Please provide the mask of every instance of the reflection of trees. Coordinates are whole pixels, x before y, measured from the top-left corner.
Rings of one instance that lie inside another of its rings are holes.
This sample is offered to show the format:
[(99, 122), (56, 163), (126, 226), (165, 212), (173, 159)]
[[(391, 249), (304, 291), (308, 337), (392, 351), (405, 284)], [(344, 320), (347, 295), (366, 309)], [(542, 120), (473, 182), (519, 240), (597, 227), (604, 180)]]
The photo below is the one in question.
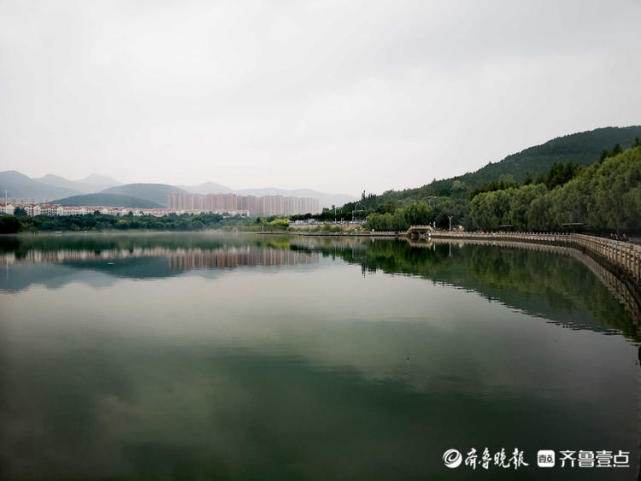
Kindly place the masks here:
[[(231, 269), (243, 266), (276, 266), (317, 264), (321, 253), (303, 250), (299, 252), (289, 249), (289, 240), (277, 237), (239, 236), (227, 236), (200, 234), (171, 234), (167, 235), (131, 236), (74, 236), (1, 239), (4, 253), (0, 253), (0, 264), (5, 265), (6, 271), (0, 280), (0, 290), (19, 291), (38, 281), (50, 287), (58, 287), (73, 279), (72, 274), (63, 269), (96, 271), (109, 276), (142, 279), (172, 277), (189, 270), (218, 270)], [(12, 264), (21, 265), (33, 265), (28, 269), (11, 269)], [(51, 264), (55, 267), (37, 264)]]
[(85, 262), (94, 265), (93, 261), (123, 259), (136, 259), (148, 257), (167, 257), (171, 269), (184, 270), (199, 268), (230, 268), (239, 266), (276, 265), (289, 265), (314, 263), (318, 261), (318, 253), (308, 252), (300, 252), (270, 248), (248, 247), (244, 248), (222, 247), (215, 249), (203, 249), (199, 248), (185, 249), (171, 249), (160, 247), (153, 248), (113, 249), (100, 251), (76, 250), (45, 251), (33, 250), (25, 253), (23, 257), (17, 259), (10, 254), (3, 254), (2, 263), (9, 264), (13, 262), (30, 263), (80, 263)]
[[(363, 272), (374, 272), (381, 269), (385, 273), (415, 275), (438, 282), (474, 290), (491, 299), (498, 299), (505, 304), (574, 328), (589, 328), (595, 330), (605, 330), (600, 324), (621, 330), (628, 337), (639, 339), (639, 327), (634, 323), (640, 321), (638, 307), (618, 302), (623, 300), (619, 291), (616, 300), (611, 291), (622, 287), (612, 285), (616, 278), (597, 265), (592, 259), (566, 248), (554, 250), (548, 246), (522, 245), (518, 248), (514, 247), (447, 243), (412, 245), (406, 242), (380, 241), (367, 241), (356, 245), (336, 243), (315, 244), (313, 249), (321, 252), (326, 256), (339, 256), (348, 262), (362, 265)], [(601, 269), (605, 272), (601, 275), (596, 269)]]
[[(613, 275), (589, 258), (572, 249), (536, 245), (494, 246), (457, 243), (413, 244), (395, 241), (349, 238), (195, 234), (191, 233), (157, 234), (145, 235), (101, 235), (10, 237), (0, 238), (0, 254), (6, 262), (54, 262), (77, 263), (77, 267), (104, 264), (105, 259), (120, 259), (131, 263), (130, 258), (155, 257), (168, 257), (170, 270), (227, 268), (244, 265), (283, 265), (315, 263), (319, 255), (342, 259), (349, 263), (360, 265), (364, 273), (380, 270), (392, 274), (416, 275), (437, 282), (473, 290), (490, 299), (497, 299), (505, 304), (571, 327), (604, 330), (603, 325), (619, 329), (631, 338), (639, 339), (639, 329), (634, 323), (640, 320), (639, 307), (625, 297), (626, 288)], [(121, 276), (128, 265), (119, 266)]]
[(282, 236), (230, 235), (182, 233), (158, 233), (139, 234), (101, 235), (60, 235), (10, 236), (0, 238), (0, 255), (8, 254), (18, 259), (24, 259), (33, 251), (48, 253), (66, 251), (84, 251), (98, 253), (108, 251), (128, 251), (132, 253), (139, 250), (162, 248), (171, 250), (188, 249), (217, 249), (231, 247), (256, 247), (288, 249), (289, 245), (287, 238)]
[(233, 247), (225, 246), (211, 249), (194, 248), (186, 249), (174, 249), (163, 247), (100, 250), (98, 251), (65, 249), (57, 251), (30, 250), (18, 258), (10, 254), (1, 255), (3, 264), (22, 263), (62, 263), (79, 267), (100, 268), (107, 261), (132, 261), (126, 264), (119, 263), (118, 267), (135, 266), (140, 266), (140, 262), (133, 262), (145, 258), (167, 258), (170, 270), (211, 269), (222, 269), (243, 266), (269, 266), (307, 264), (316, 263), (319, 257), (319, 253), (261, 247)]

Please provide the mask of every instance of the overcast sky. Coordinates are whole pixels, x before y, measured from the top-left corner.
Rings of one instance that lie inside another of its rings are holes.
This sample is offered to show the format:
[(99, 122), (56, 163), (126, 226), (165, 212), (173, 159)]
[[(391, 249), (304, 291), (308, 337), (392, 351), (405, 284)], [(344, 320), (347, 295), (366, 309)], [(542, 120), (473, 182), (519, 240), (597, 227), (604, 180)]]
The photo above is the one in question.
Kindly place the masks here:
[(516, 151), (560, 135), (604, 126), (641, 124), (641, 0), (372, 1), (185, 1), (0, 0), (0, 170), (15, 169), (33, 177), (53, 173), (74, 179), (98, 172), (126, 182), (151, 181), (184, 184), (214, 181), (233, 187), (304, 187), (355, 194), (422, 185), (432, 180), (473, 170)]

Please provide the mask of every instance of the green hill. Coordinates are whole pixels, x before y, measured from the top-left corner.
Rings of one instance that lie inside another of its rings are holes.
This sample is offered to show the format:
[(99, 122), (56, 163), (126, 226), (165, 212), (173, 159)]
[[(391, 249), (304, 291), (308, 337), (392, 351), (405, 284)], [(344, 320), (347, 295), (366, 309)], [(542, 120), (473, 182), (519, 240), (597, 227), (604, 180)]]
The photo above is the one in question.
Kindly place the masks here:
[(586, 229), (591, 232), (619, 231), (637, 232), (641, 231), (641, 141), (638, 146), (607, 158), (583, 170), (578, 171), (577, 175), (566, 183), (549, 188), (544, 184), (533, 184), (481, 193), (469, 201), (469, 227), (485, 230), (495, 230), (505, 226), (510, 226), (519, 231), (559, 231), (566, 228)]
[(528, 172), (534, 177), (541, 173), (545, 172), (556, 162), (566, 162), (571, 161), (579, 165), (589, 166), (598, 160), (603, 150), (612, 148), (616, 144), (620, 144), (625, 150), (633, 145), (636, 137), (641, 137), (641, 126), (632, 126), (628, 127), (607, 127), (559, 137), (542, 144), (528, 148), (518, 153), (513, 154), (496, 163), (490, 163), (476, 171), (451, 178), (432, 182), (429, 186), (439, 195), (448, 195), (452, 193), (452, 188), (455, 181), (460, 181), (468, 188), (473, 188), (492, 181), (496, 180), (503, 175), (510, 175), (518, 181), (522, 181)]
[(629, 127), (606, 127), (556, 138), (547, 142), (508, 156), (499, 162), (488, 164), (479, 170), (454, 177), (435, 181), (420, 187), (397, 191), (391, 190), (379, 195), (370, 195), (358, 202), (346, 204), (343, 209), (345, 215), (350, 215), (353, 209), (371, 210), (390, 202), (401, 203), (420, 200), (427, 201), (435, 196), (452, 197), (456, 199), (465, 199), (474, 188), (498, 179), (502, 176), (511, 176), (520, 182), (528, 172), (534, 177), (549, 170), (554, 163), (571, 161), (581, 165), (588, 166), (599, 160), (603, 150), (610, 149), (618, 143), (625, 149), (633, 145), (636, 137), (641, 137), (641, 126)]
[(112, 187), (101, 191), (101, 193), (112, 194), (116, 194), (134, 197), (147, 200), (165, 207), (167, 206), (168, 198), (169, 194), (174, 192), (181, 193), (185, 193), (186, 191), (180, 188), (171, 185), (163, 184), (141, 183), (136, 183), (134, 184), (129, 184)]
[(54, 203), (65, 206), (96, 206), (113, 207), (136, 208), (162, 208), (163, 205), (148, 200), (126, 195), (103, 193), (97, 193), (93, 194), (77, 195), (64, 198), (54, 201)]
[[(600, 160), (604, 151), (612, 152), (617, 144), (623, 149), (631, 148), (637, 137), (641, 139), (641, 125), (629, 127), (606, 127), (556, 138), (547, 142), (508, 156), (499, 162), (491, 163), (476, 171), (447, 179), (437, 180), (420, 187), (396, 191), (390, 190), (378, 195), (374, 194), (363, 195), (359, 201), (346, 203), (336, 210), (324, 209), (322, 213), (312, 217), (322, 220), (361, 218), (365, 218), (371, 213), (392, 214), (414, 202), (425, 202), (430, 208), (432, 219), (440, 229), (448, 227), (450, 216), (455, 223), (467, 225), (469, 220), (468, 200), (471, 193), (477, 188), (494, 181), (506, 185), (516, 185), (530, 174), (535, 181), (540, 174), (549, 174), (552, 166), (556, 163), (564, 163), (573, 162), (581, 166), (589, 166)], [(312, 215), (291, 216), (293, 219), (306, 218)]]

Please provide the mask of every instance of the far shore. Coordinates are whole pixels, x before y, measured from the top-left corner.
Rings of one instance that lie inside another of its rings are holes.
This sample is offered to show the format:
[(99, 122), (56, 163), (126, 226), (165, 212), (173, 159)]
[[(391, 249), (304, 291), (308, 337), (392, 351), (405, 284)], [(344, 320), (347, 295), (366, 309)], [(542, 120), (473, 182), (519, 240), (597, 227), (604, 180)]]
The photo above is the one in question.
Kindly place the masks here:
[[(405, 239), (409, 238), (406, 232), (382, 232), (358, 230), (360, 231), (333, 232), (290, 230), (267, 230), (263, 231), (234, 229), (173, 230), (131, 229), (119, 230), (115, 229), (108, 230), (98, 230), (74, 231), (70, 230), (60, 231), (41, 230), (37, 231), (0, 234), (0, 237), (22, 237), (47, 236), (69, 236), (102, 235), (134, 236), (139, 235), (182, 234), (247, 234), (267, 236), (295, 236), (318, 237), (353, 238)], [(451, 233), (447, 231), (435, 231), (430, 234), (436, 238), (463, 238), (467, 236), (476, 236), (480, 233), (472, 232), (463, 232)]]
[[(385, 238), (390, 239), (405, 238), (409, 237), (406, 232), (381, 232), (371, 231), (331, 232), (292, 230), (270, 230), (260, 231), (256, 230), (224, 229), (182, 230), (125, 229), (127, 230), (109, 229), (111, 230), (63, 231), (52, 231), (46, 230), (0, 234), (1, 237), (63, 236), (92, 235), (142, 235), (199, 233), (210, 234), (246, 234), (300, 236), (321, 237), (338, 237)], [(431, 232), (427, 237), (455, 239), (477, 238), (496, 239), (507, 236), (512, 237), (520, 237), (524, 235), (543, 235), (548, 233), (494, 232), (458, 231), (435, 230)], [(632, 236), (628, 238), (630, 244), (641, 245), (641, 236)], [(587, 232), (585, 235), (602, 238), (608, 238)], [(570, 233), (557, 233), (562, 236)]]

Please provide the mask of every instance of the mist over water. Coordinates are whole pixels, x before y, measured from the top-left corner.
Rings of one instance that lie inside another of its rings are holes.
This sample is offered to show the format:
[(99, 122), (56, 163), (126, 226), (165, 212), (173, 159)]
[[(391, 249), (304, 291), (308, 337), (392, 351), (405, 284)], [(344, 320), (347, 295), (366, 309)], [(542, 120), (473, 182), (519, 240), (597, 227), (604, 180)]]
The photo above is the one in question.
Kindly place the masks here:
[(518, 479), (549, 479), (550, 473), (535, 467), (537, 449), (631, 450), (631, 468), (554, 471), (555, 479), (635, 479), (638, 472), (639, 321), (583, 262), (564, 254), (537, 250), (449, 244), (413, 246), (407, 242), (215, 234), (155, 234), (5, 237), (0, 240), (0, 479), (464, 479), (514, 479), (514, 470), (448, 470), (440, 456), (448, 449), (524, 449), (529, 467), (517, 471)]

